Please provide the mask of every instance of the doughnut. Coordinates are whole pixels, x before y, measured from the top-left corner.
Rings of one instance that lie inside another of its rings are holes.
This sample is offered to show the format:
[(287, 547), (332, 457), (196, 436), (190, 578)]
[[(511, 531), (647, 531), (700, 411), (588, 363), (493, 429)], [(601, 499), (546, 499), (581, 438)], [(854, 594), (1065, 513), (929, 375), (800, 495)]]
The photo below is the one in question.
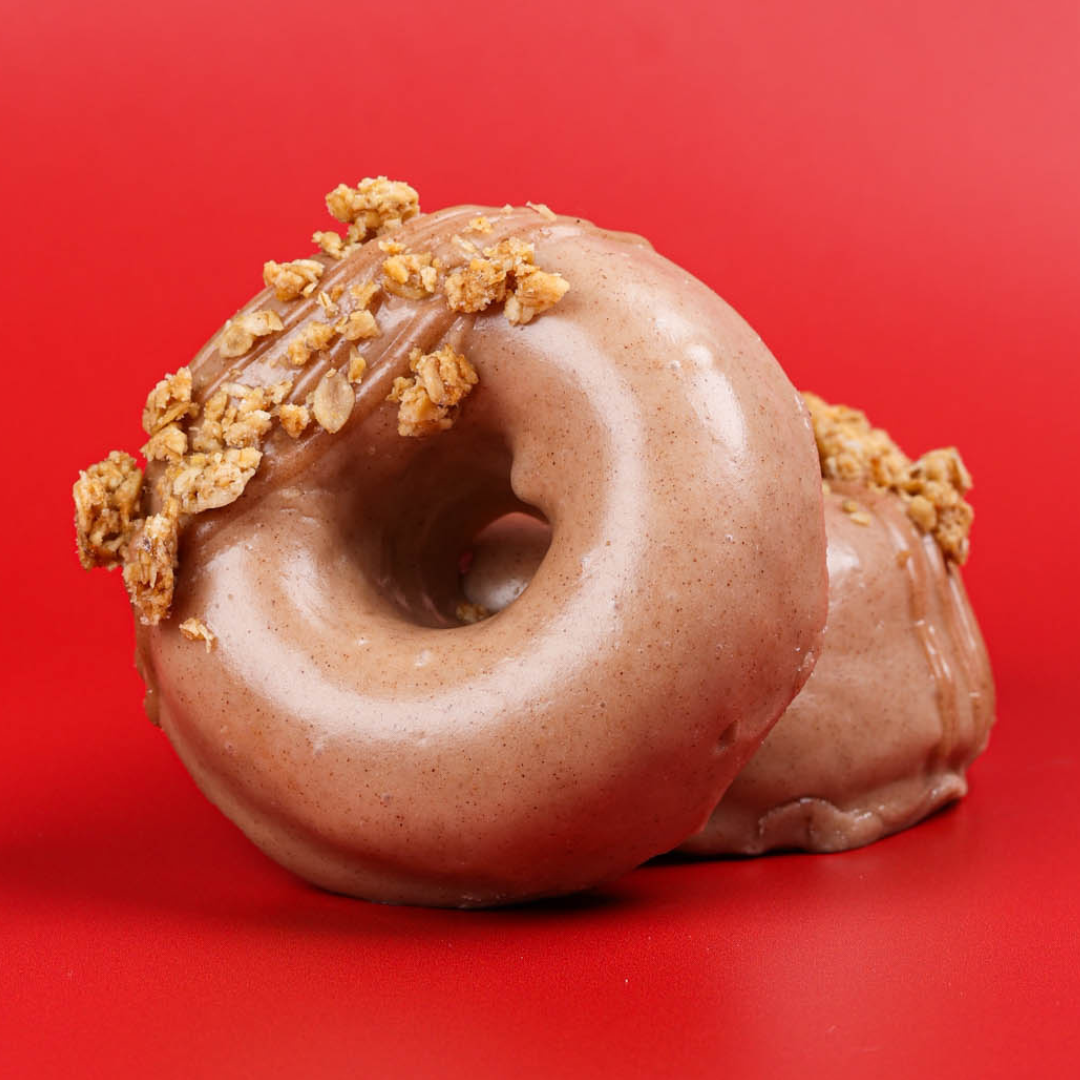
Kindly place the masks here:
[[(987, 653), (958, 568), (967, 557), (971, 507), (962, 499), (971, 480), (955, 451), (937, 451), (911, 463), (881, 429), (872, 429), (860, 411), (831, 406), (808, 393), (828, 488), (824, 494), (830, 605), (822, 653), (805, 686), (728, 789), (706, 827), (680, 846), (695, 855), (756, 854), (776, 849), (834, 852), (861, 846), (916, 823), (938, 808), (967, 794), (966, 770), (986, 746), (994, 716), (994, 686)], [(526, 587), (544, 557), (551, 531), (542, 521), (512, 513), (477, 535), (463, 569), (463, 589), (481, 617), (498, 611)]]
[(995, 714), (995, 693), (988, 655), (961, 578), (960, 565), (967, 557), (971, 508), (963, 498), (971, 480), (955, 450), (936, 450), (911, 463), (884, 431), (872, 428), (862, 413), (809, 395), (825, 482), (829, 606), (822, 654), (808, 682), (726, 793), (704, 829), (680, 846), (690, 854), (755, 853), (776, 849), (834, 852), (861, 846), (908, 827), (967, 792), (966, 770), (986, 746)]
[[(721, 794), (808, 677), (819, 648), (827, 603), (822, 491), (807, 409), (759, 337), (713, 292), (637, 238), (552, 213), (547, 207), (458, 207), (423, 215), (409, 185), (380, 178), (333, 190), (326, 203), (347, 231), (316, 233), (317, 255), (264, 266), (265, 287), (189, 363), (153, 386), (144, 413), (146, 471), (119, 450), (81, 474), (75, 486), (77, 543), (84, 566), (121, 566), (137, 619), (137, 665), (147, 687), (145, 704), (201, 790), (266, 854), (311, 883), (336, 892), (384, 902), (477, 908), (563, 894), (605, 881), (676, 845), (704, 824)], [(548, 530), (531, 578), (494, 614), (463, 588), (474, 540), (509, 514), (527, 515)]]

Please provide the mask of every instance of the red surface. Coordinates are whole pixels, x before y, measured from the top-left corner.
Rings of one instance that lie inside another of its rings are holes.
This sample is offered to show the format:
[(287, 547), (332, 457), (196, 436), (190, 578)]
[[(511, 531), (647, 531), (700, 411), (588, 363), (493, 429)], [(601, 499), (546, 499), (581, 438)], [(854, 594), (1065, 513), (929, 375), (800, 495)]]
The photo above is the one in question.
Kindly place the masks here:
[[(1080, 11), (1074, 3), (707, 3), (388, 6), (188, 3), (179, 8), (109, 0), (8, 6), (0, 39), (1, 198), (8, 211), (0, 281), (5, 327), (4, 715), (0, 747), (0, 1074), (15, 1076), (904, 1076), (1072, 1075), (1080, 1049), (1080, 776), (1076, 729), (1075, 407), (1080, 329)], [(474, 914), (383, 908), (316, 893), (267, 862), (196, 793), (162, 736), (142, 718), (129, 617), (116, 576), (82, 574), (74, 561), (68, 490), (78, 468), (115, 446), (137, 447), (139, 406), (150, 383), (183, 362), (258, 285), (262, 259), (302, 255), (331, 185), (381, 171), (411, 180), (426, 204), (534, 199), (644, 234), (727, 296), (758, 328), (799, 385), (863, 405), (913, 451), (955, 441), (976, 475), (974, 552), (967, 580), (994, 656), (1001, 720), (964, 804), (905, 834), (849, 855), (648, 866), (592, 897), (520, 910)]]

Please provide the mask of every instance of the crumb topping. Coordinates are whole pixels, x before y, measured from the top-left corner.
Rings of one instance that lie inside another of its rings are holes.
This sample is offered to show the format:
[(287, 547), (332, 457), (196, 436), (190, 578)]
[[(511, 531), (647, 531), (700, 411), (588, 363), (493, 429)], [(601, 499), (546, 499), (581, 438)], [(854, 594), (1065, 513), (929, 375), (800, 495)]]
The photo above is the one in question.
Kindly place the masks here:
[(262, 452), (252, 446), (208, 453), (194, 453), (167, 467), (158, 484), (158, 491), (167, 507), (175, 501), (175, 508), (179, 513), (194, 514), (227, 506), (239, 498), (261, 462)]
[(328, 322), (313, 320), (301, 327), (299, 334), (290, 341), (286, 350), (289, 364), (294, 367), (304, 367), (316, 353), (323, 351), (331, 344), (338, 332), (334, 325)]
[(168, 615), (173, 595), (177, 562), (178, 526), (176, 517), (166, 514), (155, 514), (145, 519), (135, 531), (124, 561), (123, 578), (134, 606), (144, 624), (154, 625)]
[(203, 640), (208, 653), (212, 650), (217, 640), (216, 636), (203, 621), (197, 618), (190, 618), (179, 624), (179, 631), (187, 640), (195, 641)]
[(124, 551), (136, 526), (144, 476), (133, 457), (120, 451), (111, 451), (107, 458), (82, 471), (73, 487), (76, 516), (77, 549), (80, 562), (84, 568), (114, 567), (122, 561)]
[(373, 314), (368, 310), (353, 310), (334, 325), (334, 330), (348, 341), (352, 342), (369, 339), (378, 336), (380, 331)]
[(366, 359), (354, 345), (350, 350), (346, 377), (350, 383), (356, 384), (362, 380), (367, 368), (367, 363)]
[(355, 392), (347, 377), (334, 369), (330, 369), (320, 381), (314, 393), (311, 412), (317, 423), (326, 431), (332, 434), (338, 432), (347, 422), (355, 404)]
[[(970, 548), (969, 534), (975, 511), (963, 498), (971, 486), (971, 478), (956, 448), (932, 450), (913, 463), (884, 430), (871, 425), (863, 412), (843, 405), (831, 405), (812, 393), (804, 393), (804, 398), (810, 412), (824, 480), (861, 483), (873, 488), (893, 491), (903, 500), (908, 515), (918, 528), (934, 537), (945, 556), (961, 564), (966, 561)], [(860, 524), (870, 524), (860, 518), (865, 515), (854, 500), (845, 500), (841, 508)]]
[(405, 299), (418, 300), (428, 297), (436, 291), (441, 263), (429, 252), (422, 253), (393, 253), (382, 263), (383, 283), (387, 291)]
[[(325, 197), (331, 214), (346, 225), (345, 235), (319, 230), (311, 238), (324, 255), (340, 261), (373, 237), (385, 256), (377, 279), (348, 285), (348, 300), (341, 305), (346, 286), (319, 287), (327, 266), (316, 257), (263, 264), (263, 281), (283, 303), (315, 295), (324, 318), (306, 318), (293, 334), (278, 361), (301, 369), (339, 340), (348, 345), (347, 365), (328, 371), (302, 401), (287, 401), (295, 385), (290, 378), (262, 387), (226, 381), (200, 402), (193, 400), (192, 372), (186, 366), (164, 377), (148, 395), (141, 420), (148, 439), (141, 449), (148, 462), (159, 463), (154, 489), (158, 511), (151, 515), (143, 473), (132, 456), (117, 451), (82, 472), (73, 487), (78, 555), (84, 568), (123, 566), (123, 578), (140, 621), (153, 626), (169, 615), (175, 584), (180, 533), (192, 516), (229, 505), (241, 497), (263, 460), (263, 444), (277, 422), (289, 437), (297, 440), (315, 422), (324, 432), (337, 433), (349, 422), (368, 363), (356, 344), (380, 336), (375, 300), (380, 291), (409, 300), (425, 300), (442, 291), (453, 311), (476, 312), (500, 302), (510, 323), (526, 323), (559, 301), (570, 286), (561, 276), (536, 267), (533, 245), (513, 236), (481, 250), (479, 243), (456, 234), (451, 242), (469, 261), (448, 274), (434, 252), (412, 251), (391, 235), (420, 211), (417, 192), (407, 184), (381, 177), (363, 179), (356, 187), (341, 184)], [(465, 399), (478, 382), (478, 373), (466, 357), (445, 344), (430, 353), (414, 347), (409, 358), (411, 377), (397, 378), (387, 399), (398, 404), (398, 430), (402, 436), (424, 436), (451, 428)], [(264, 308), (235, 315), (221, 330), (216, 342), (217, 355), (226, 361), (247, 356), (261, 339), (285, 331), (284, 321), (276, 311)], [(930, 462), (910, 496), (921, 514), (931, 505), (945, 530), (955, 528), (958, 509), (944, 506), (939, 495), (941, 466)], [(187, 619), (178, 629), (212, 649), (216, 637), (201, 619)], [(469, 221), (466, 233), (484, 235), (494, 232), (492, 221), (480, 214)], [(476, 621), (490, 614), (479, 605), (465, 605), (458, 614), (462, 621)], [(529, 205), (548, 221), (555, 216), (544, 204)]]
[(543, 271), (534, 263), (534, 245), (516, 238), (508, 238), (493, 246), (484, 249), (482, 258), (472, 258), (468, 264), (453, 271), (446, 277), (445, 290), (448, 306), (454, 311), (479, 312), (496, 303), (504, 303), (504, 315), (513, 324), (524, 324), (559, 301), (569, 289), (569, 284), (561, 275)]
[(553, 212), (547, 204), (527, 201), (526, 206), (535, 211), (547, 220), (554, 221), (557, 219), (557, 215)]
[(279, 417), (283, 428), (291, 438), (297, 439), (309, 425), (311, 418), (309, 409), (305, 405), (289, 404), (282, 404), (279, 409)]
[(240, 315), (226, 323), (219, 340), (218, 349), (220, 355), (227, 358), (233, 358), (245, 355), (253, 346), (256, 338), (267, 336), (283, 329), (283, 323), (277, 313), (269, 310), (261, 310)]
[(852, 499), (844, 499), (841, 504), (841, 508), (849, 517), (855, 523), (864, 526), (869, 526), (872, 520), (869, 514), (862, 508), (858, 502)]
[(961, 564), (966, 561), (970, 548), (969, 534), (974, 515), (973, 509), (963, 497), (971, 487), (971, 477), (956, 449), (951, 447), (928, 452), (913, 463), (903, 485), (903, 493), (909, 497), (908, 512), (917, 525), (936, 539), (943, 552)]
[(534, 269), (526, 275), (518, 277), (513, 294), (507, 298), (504, 308), (504, 313), (511, 324), (526, 324), (536, 316), (553, 307), (565, 294), (569, 289), (569, 284), (561, 275)]
[(267, 287), (274, 288), (277, 300), (288, 301), (303, 296), (310, 296), (315, 290), (324, 271), (323, 264), (313, 259), (302, 259), (280, 264), (272, 260), (264, 262), (263, 279)]
[(181, 367), (175, 374), (168, 374), (158, 382), (148, 396), (143, 412), (142, 425), (145, 432), (149, 435), (154, 435), (167, 424), (185, 417), (196, 415), (199, 407), (192, 402), (192, 378), (189, 367)]
[(237, 383), (227, 382), (207, 400), (203, 410), (202, 423), (191, 431), (191, 450), (202, 453), (211, 453), (228, 448), (257, 447), (272, 427), (272, 410), (282, 402), (291, 391), (293, 383), (290, 379), (261, 387), (252, 387)]
[(392, 232), (419, 213), (419, 196), (415, 189), (402, 181), (391, 181), (385, 175), (374, 178), (363, 178), (355, 188), (342, 183), (326, 195), (326, 204), (331, 215), (341, 222), (352, 224), (363, 230), (357, 239), (363, 240), (369, 236)]
[(398, 403), (398, 430), (400, 435), (412, 437), (424, 436), (449, 429), (455, 420), (460, 404), (478, 382), (478, 374), (466, 357), (457, 353), (447, 344), (434, 352), (422, 355), (420, 348), (414, 348), (410, 356), (410, 370), (415, 373), (412, 378), (402, 377), (395, 379), (392, 390), (387, 400)]
[(326, 195), (326, 204), (331, 215), (347, 225), (345, 238), (333, 231), (316, 231), (311, 240), (326, 254), (338, 260), (345, 258), (371, 237), (390, 233), (419, 213), (418, 193), (408, 184), (381, 176), (376, 178), (365, 178), (354, 188), (342, 183)]
[(148, 461), (160, 460), (165, 461), (176, 461), (186, 453), (188, 448), (188, 437), (179, 424), (173, 422), (166, 425), (155, 433), (142, 448), (142, 452)]
[(356, 305), (357, 309), (364, 309), (369, 308), (372, 301), (379, 290), (379, 285), (374, 281), (369, 281), (363, 284), (352, 284), (349, 288), (349, 293)]
[(879, 487), (892, 488), (903, 478), (909, 465), (909, 460), (883, 429), (872, 427), (863, 412), (844, 405), (831, 405), (812, 393), (804, 393), (804, 397), (810, 413), (821, 464), (822, 476), (827, 480), (864, 483)]
[(338, 260), (343, 259), (358, 248), (359, 244), (355, 242), (348, 242), (338, 232), (321, 230), (312, 233), (312, 242), (318, 246), (324, 253)]

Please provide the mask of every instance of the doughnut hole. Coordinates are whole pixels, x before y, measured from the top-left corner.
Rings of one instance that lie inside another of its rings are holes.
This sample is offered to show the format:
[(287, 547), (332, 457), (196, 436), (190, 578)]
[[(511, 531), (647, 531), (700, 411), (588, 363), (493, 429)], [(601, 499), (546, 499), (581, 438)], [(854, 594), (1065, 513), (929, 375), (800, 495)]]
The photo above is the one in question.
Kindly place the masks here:
[(467, 604), (489, 615), (504, 610), (520, 596), (535, 575), (550, 546), (552, 529), (543, 518), (529, 513), (514, 512), (497, 518), (479, 531), (460, 557), (461, 590)]
[(350, 510), (351, 534), (348, 545), (361, 571), (398, 615), (414, 625), (436, 628), (457, 628), (506, 607), (527, 586), (549, 546), (550, 531), (540, 512), (516, 497), (511, 486), (512, 457), (504, 443), (490, 435), (466, 440), (451, 440), (422, 449), (374, 502), (366, 499)]

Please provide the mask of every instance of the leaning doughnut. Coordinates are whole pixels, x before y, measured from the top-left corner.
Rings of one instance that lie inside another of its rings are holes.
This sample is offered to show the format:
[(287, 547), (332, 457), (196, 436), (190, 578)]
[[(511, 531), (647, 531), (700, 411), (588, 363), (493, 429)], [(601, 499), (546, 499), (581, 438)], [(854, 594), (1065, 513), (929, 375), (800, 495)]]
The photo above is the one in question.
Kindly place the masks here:
[[(79, 533), (86, 563), (120, 562), (139, 612), (138, 662), (147, 686), (147, 705), (204, 793), (266, 853), (308, 880), (338, 892), (389, 902), (481, 906), (565, 893), (614, 877), (698, 830), (725, 788), (811, 672), (824, 618), (826, 594), (820, 479), (805, 408), (760, 339), (712, 292), (638, 240), (536, 208), (387, 214), (364, 185), (331, 193), (330, 208), (351, 221), (348, 239), (318, 236), (326, 255), (266, 269), (269, 284), (193, 361), (150, 395), (147, 490), (108, 502), (134, 470), (116, 459), (84, 474)], [(498, 616), (471, 623), (458, 558), (487, 523), (516, 510), (541, 516), (551, 525), (551, 545), (530, 586)]]
[(808, 396), (830, 489), (825, 496), (830, 605), (822, 653), (809, 681), (722, 799), (706, 828), (686, 841), (681, 849), (694, 854), (755, 853), (781, 848), (826, 852), (858, 847), (907, 827), (967, 792), (966, 770), (985, 747), (994, 717), (994, 687), (986, 649), (962, 582), (958, 563), (966, 558), (971, 511), (962, 497), (971, 482), (955, 451), (936, 451), (911, 464), (881, 430), (871, 429), (862, 414)]

